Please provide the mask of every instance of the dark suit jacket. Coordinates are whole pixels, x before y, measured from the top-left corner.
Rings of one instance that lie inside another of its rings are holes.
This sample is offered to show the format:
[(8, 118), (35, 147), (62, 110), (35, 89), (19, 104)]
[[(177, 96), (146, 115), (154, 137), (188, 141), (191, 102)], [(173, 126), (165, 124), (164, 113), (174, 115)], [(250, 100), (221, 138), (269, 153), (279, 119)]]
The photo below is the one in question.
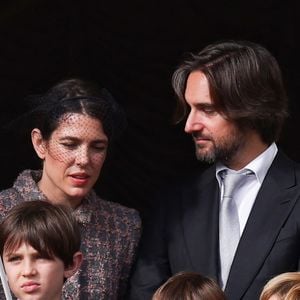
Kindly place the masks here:
[[(218, 237), (219, 188), (215, 175), (215, 165), (184, 184), (174, 186), (155, 213), (150, 219), (145, 221), (145, 227), (138, 259), (131, 282), (130, 299), (149, 300), (156, 288), (172, 275), (180, 271), (194, 271), (213, 278), (217, 279), (219, 270)], [(263, 286), (271, 277), (284, 272), (298, 270), (300, 254), (300, 166), (279, 152), (275, 158), (260, 189), (239, 243), (229, 276), (225, 292), (229, 300), (253, 300), (258, 299)]]

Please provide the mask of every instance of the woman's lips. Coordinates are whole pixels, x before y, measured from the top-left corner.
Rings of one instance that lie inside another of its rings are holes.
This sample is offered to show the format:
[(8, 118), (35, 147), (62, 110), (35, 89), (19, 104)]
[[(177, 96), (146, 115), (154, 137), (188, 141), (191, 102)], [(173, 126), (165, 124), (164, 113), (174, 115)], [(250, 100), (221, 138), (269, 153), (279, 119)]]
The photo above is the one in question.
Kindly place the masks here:
[(75, 185), (85, 185), (88, 181), (90, 177), (89, 175), (85, 174), (71, 174), (70, 177), (72, 181)]

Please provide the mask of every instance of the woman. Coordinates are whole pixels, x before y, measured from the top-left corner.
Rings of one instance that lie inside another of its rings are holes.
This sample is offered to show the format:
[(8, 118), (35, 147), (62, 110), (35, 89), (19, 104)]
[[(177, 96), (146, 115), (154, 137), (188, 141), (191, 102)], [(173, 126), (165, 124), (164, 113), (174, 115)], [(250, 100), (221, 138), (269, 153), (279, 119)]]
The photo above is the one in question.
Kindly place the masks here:
[(24, 170), (16, 180), (13, 187), (0, 193), (0, 217), (3, 218), (9, 209), (20, 202), (31, 200), (42, 200), (57, 204), (63, 204), (72, 208), (81, 228), (83, 260), (81, 268), (70, 280), (65, 283), (63, 295), (65, 299), (122, 299), (125, 292), (128, 278), (134, 258), (140, 235), (141, 223), (138, 213), (134, 210), (100, 199), (92, 189), (99, 176), (103, 164), (105, 160), (109, 144), (121, 131), (124, 126), (124, 117), (119, 107), (110, 94), (105, 89), (99, 90), (89, 83), (76, 79), (72, 79), (61, 82), (48, 91), (44, 96), (36, 98), (38, 103), (28, 116), (33, 124), (31, 134), (32, 144), (39, 158), (43, 161), (42, 171)]

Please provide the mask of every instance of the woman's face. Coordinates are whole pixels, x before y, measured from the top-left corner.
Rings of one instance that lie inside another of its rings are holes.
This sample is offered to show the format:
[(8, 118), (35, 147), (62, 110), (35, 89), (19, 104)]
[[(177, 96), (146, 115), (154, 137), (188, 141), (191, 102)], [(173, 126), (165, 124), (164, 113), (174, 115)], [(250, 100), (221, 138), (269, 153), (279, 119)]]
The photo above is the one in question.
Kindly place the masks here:
[(102, 124), (98, 119), (82, 114), (76, 113), (63, 115), (58, 127), (52, 134), (48, 141), (43, 141), (43, 145), (45, 150), (43, 169), (43, 174), (39, 186), (42, 191), (51, 202), (66, 204), (73, 207), (78, 206), (82, 200), (92, 188), (98, 178), (107, 153), (108, 139), (104, 132)]

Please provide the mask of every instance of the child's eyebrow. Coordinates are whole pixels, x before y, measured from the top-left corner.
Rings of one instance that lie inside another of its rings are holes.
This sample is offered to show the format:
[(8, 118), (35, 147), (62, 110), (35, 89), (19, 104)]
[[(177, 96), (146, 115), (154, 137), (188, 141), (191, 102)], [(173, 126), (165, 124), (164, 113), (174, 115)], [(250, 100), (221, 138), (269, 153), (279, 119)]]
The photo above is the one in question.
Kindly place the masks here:
[(15, 249), (11, 249), (9, 250), (5, 249), (3, 252), (2, 256), (8, 256), (16, 253), (17, 251)]
[(2, 256), (8, 258), (14, 256), (20, 256), (21, 254), (17, 252), (12, 252), (5, 254)]

